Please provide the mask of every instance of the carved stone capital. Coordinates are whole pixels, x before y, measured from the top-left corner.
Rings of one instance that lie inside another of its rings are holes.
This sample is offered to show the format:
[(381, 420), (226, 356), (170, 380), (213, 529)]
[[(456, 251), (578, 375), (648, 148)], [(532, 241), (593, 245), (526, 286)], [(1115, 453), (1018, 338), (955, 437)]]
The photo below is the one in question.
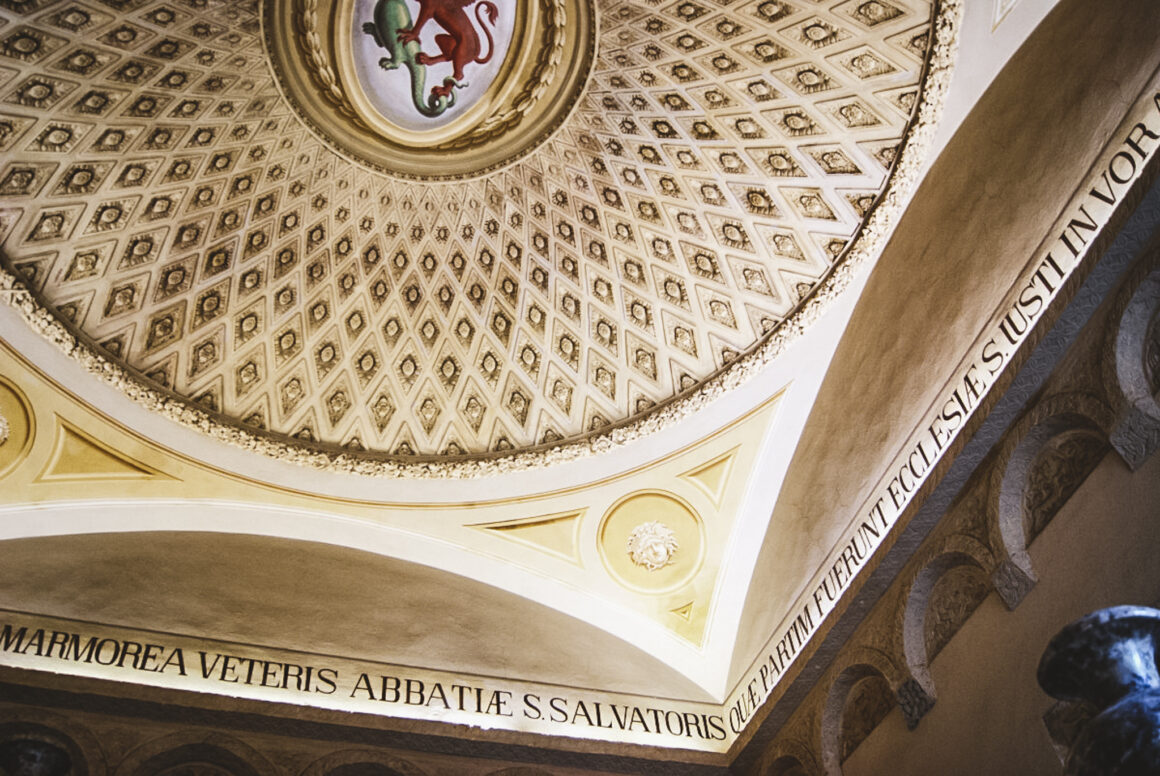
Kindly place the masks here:
[(1134, 408), (1129, 408), (1113, 428), (1110, 438), (1112, 446), (1133, 471), (1137, 470), (1160, 445), (1160, 422)]
[(914, 730), (921, 719), (935, 704), (936, 698), (925, 690), (915, 679), (908, 679), (900, 685), (896, 691), (896, 699), (907, 723), (908, 729)]
[(1009, 558), (1002, 561), (992, 574), (992, 581), (998, 594), (1009, 609), (1014, 610), (1035, 585), (1038, 580), (1030, 565), (1030, 560), (1025, 553), (1020, 553), (1023, 558)]

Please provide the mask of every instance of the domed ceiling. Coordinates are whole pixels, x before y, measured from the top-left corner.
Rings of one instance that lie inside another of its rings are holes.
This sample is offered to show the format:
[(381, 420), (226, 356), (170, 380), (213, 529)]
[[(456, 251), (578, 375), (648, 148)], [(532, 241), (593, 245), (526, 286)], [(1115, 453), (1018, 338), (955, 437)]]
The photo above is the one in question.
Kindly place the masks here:
[[(917, 0), (645, 0), (596, 2), (595, 19), (554, 55), (561, 71), (577, 72), (569, 92), (545, 97), (556, 118), (508, 122), (498, 136), (515, 161), (467, 158), (471, 151), (421, 146), (393, 171), (388, 157), (371, 159), (311, 116), (310, 95), (272, 68), (267, 48), (273, 7), (294, 14), (315, 3), (274, 3), (264, 12), (257, 2), (108, 0), (98, 3), (5, 0), (0, 29), (0, 250), (3, 260), (59, 319), (137, 381), (136, 392), (190, 400), (218, 424), (239, 424), (278, 440), (409, 458), (501, 453), (598, 437), (619, 425), (638, 424), (667, 403), (679, 413), (709, 380), (760, 350), (764, 338), (786, 323), (840, 261), (883, 190), (917, 104), (932, 19), (931, 4)], [(500, 2), (498, 23), (517, 41), (525, 6)], [(500, 111), (505, 84), (502, 67), (477, 100)], [(358, 30), (342, 25), (358, 56), (374, 58)]]

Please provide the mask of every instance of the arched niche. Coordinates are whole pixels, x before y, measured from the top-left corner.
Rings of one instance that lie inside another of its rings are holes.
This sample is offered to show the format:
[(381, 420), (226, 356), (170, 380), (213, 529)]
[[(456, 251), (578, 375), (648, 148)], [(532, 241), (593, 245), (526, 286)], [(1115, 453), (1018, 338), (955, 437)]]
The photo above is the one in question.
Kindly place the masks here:
[(394, 767), (378, 762), (368, 762), (364, 761), (340, 765), (327, 772), (326, 776), (411, 776), (418, 772), (408, 767), (407, 772), (401, 771)]
[(1084, 481), (1110, 448), (1103, 429), (1089, 413), (1081, 412), (1079, 407), (1068, 407), (1066, 401), (1055, 401), (1043, 408), (1057, 412), (1036, 412), (1029, 429), (1018, 438), (1004, 466), (998, 496), (998, 529), (1007, 552), (1014, 554), (1025, 550)]
[(846, 667), (830, 687), (822, 717), (822, 758), (827, 776), (841, 776), (841, 766), (874, 729), (898, 704), (890, 682), (881, 670), (866, 663), (856, 663)]
[(258, 772), (246, 760), (234, 753), (221, 747), (202, 743), (190, 743), (158, 754), (142, 763), (133, 776), (258, 776)]
[(313, 762), (303, 770), (301, 776), (426, 776), (425, 771), (408, 761), (380, 751), (369, 749), (353, 749), (334, 752)]
[[(0, 714), (0, 776), (34, 775), (50, 776), (67, 762), (66, 776), (104, 776), (107, 768), (100, 743), (85, 726), (66, 716), (42, 709), (17, 707)], [(67, 756), (63, 761), (54, 751), (59, 749)]]
[(117, 767), (116, 776), (276, 776), (278, 770), (260, 753), (242, 741), (220, 733), (191, 730), (151, 739), (128, 754)]
[(773, 762), (765, 772), (763, 776), (809, 776), (809, 773), (801, 762), (797, 758), (790, 755), (786, 755), (778, 758)]
[(1022, 504), (1023, 534), (1029, 546), (1091, 472), (1110, 448), (1102, 434), (1092, 428), (1083, 426), (1062, 431), (1048, 439), (1039, 449), (1027, 472)]
[(991, 590), (991, 584), (983, 564), (977, 556), (979, 549), (969, 547), (953, 547), (939, 554), (922, 567), (912, 583), (906, 598), (903, 620), (903, 649), (909, 670), (934, 700), (934, 687), (929, 672), (930, 664)]
[(62, 733), (49, 727), (33, 724), (0, 726), (0, 773), (4, 776), (85, 776), (88, 772), (85, 759), (74, 742)]
[(0, 744), (0, 771), (7, 776), (71, 776), (74, 772), (73, 759), (65, 748), (47, 741), (29, 738), (7, 740)]
[(1102, 400), (1088, 393), (1066, 393), (1048, 397), (1037, 404), (1013, 426), (1004, 439), (1002, 450), (991, 472), (991, 497), (988, 506), (991, 541), (998, 556), (998, 563), (992, 574), (993, 585), (1009, 609), (1015, 609), (1037, 581), (1027, 550), (1033, 538), (1041, 532), (1057, 511), (1071, 496), (1108, 450), (1108, 432), (1113, 426), (1112, 411)]
[(1117, 423), (1111, 433), (1111, 443), (1132, 469), (1138, 468), (1160, 443), (1160, 267), (1160, 251), (1151, 257), (1149, 271), (1123, 291), (1116, 307), (1122, 308), (1110, 334), (1104, 367), (1105, 386), (1110, 398), (1118, 407)]

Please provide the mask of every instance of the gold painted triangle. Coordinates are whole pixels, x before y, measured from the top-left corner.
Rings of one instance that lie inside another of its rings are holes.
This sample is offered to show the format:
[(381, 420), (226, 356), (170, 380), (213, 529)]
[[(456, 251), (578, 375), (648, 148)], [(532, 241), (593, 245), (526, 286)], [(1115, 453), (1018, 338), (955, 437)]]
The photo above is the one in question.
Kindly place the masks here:
[(576, 564), (580, 563), (577, 537), (580, 520), (584, 513), (584, 509), (528, 518), (480, 524), (475, 524), (471, 526), (505, 538)]
[(688, 480), (705, 492), (716, 506), (720, 507), (732, 469), (737, 447), (679, 476)]
[(155, 468), (117, 451), (77, 428), (58, 418), (57, 431), (52, 453), (46, 466), (38, 477), (38, 481), (83, 481), (167, 478), (169, 476)]
[(697, 647), (703, 647), (708, 627), (707, 609), (697, 605), (697, 600), (692, 600), (687, 603), (672, 609), (663, 609), (657, 612), (661, 622), (673, 633)]

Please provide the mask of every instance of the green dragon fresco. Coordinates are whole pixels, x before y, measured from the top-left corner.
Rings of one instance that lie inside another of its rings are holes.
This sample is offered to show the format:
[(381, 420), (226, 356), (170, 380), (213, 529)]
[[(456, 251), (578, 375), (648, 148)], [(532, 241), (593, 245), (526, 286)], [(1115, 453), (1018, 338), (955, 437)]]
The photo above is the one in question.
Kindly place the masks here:
[[(420, 10), (418, 18), (413, 22), (405, 0), (378, 0), (373, 11), (373, 21), (363, 23), (363, 31), (372, 36), (376, 44), (389, 52), (390, 56), (379, 58), (379, 66), (386, 71), (395, 70), (405, 65), (409, 72), (411, 83), (411, 98), (415, 108), (423, 116), (438, 117), (455, 104), (456, 90), (465, 86), (464, 69), (467, 64), (488, 62), (494, 53), (494, 41), (484, 18), (494, 26), (498, 17), (498, 8), (489, 0), (478, 0), (475, 16), (488, 41), (487, 55), (481, 55), (481, 40), (465, 8), (477, 0), (419, 0)], [(447, 31), (436, 36), (440, 54), (430, 55), (420, 51), (419, 34), (422, 27), (432, 19)], [(426, 94), (426, 66), (443, 62), (451, 62), (455, 71)]]

